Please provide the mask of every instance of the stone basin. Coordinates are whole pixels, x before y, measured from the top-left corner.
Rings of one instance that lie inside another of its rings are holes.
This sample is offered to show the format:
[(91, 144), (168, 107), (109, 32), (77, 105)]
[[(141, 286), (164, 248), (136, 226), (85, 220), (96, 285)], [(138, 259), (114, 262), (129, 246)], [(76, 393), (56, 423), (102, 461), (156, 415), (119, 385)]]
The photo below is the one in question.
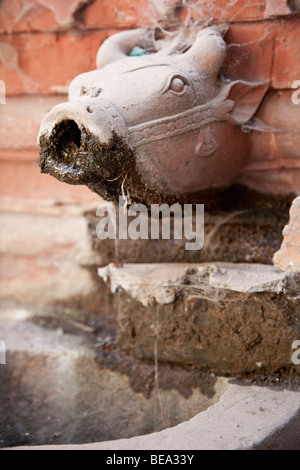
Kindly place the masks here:
[(0, 337), (6, 343), (6, 365), (0, 365), (0, 447), (11, 447), (23, 445), (70, 444), (79, 444), (112, 440), (147, 434), (174, 426), (193, 417), (217, 402), (229, 386), (227, 379), (208, 375), (193, 377), (193, 383), (187, 384), (186, 372), (180, 368), (150, 364), (143, 365), (120, 356), (110, 349), (110, 345), (101, 346), (101, 355), (84, 336), (65, 334), (63, 328), (47, 329), (32, 321), (29, 312), (24, 308), (2, 309), (0, 316)]
[(300, 414), (299, 383), (288, 382), (288, 386), (270, 387), (239, 383), (235, 380), (185, 370), (175, 366), (134, 361), (109, 351), (109, 341), (106, 337), (101, 348), (102, 354), (96, 353), (86, 335), (65, 334), (64, 328), (48, 329), (34, 322), (29, 311), (20, 307), (0, 309), (0, 337), (6, 340), (6, 365), (0, 365), (0, 448), (23, 450), (188, 450), (214, 449), (218, 450), (241, 449), (299, 449)]

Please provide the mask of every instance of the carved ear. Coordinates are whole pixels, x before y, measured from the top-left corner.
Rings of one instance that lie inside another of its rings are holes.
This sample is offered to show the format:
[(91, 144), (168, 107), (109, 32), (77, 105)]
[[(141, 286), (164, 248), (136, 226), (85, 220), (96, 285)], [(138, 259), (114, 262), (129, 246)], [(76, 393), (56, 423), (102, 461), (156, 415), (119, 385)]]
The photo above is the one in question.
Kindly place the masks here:
[(205, 76), (208, 80), (216, 80), (226, 56), (226, 44), (223, 38), (221, 30), (216, 25), (202, 30), (198, 34), (193, 46), (184, 54), (185, 58)]
[(100, 48), (97, 55), (97, 68), (101, 68), (110, 63), (123, 59), (129, 55), (135, 46), (141, 47), (146, 50), (156, 50), (155, 34), (155, 30), (140, 28), (142, 29), (131, 30), (118, 33), (112, 36), (105, 41)]
[(265, 95), (269, 88), (269, 82), (246, 82), (246, 81), (233, 81), (230, 85), (225, 85), (226, 91), (226, 98), (233, 101), (235, 103), (233, 109), (230, 114), (231, 119), (235, 125), (243, 125), (253, 118), (259, 107)]

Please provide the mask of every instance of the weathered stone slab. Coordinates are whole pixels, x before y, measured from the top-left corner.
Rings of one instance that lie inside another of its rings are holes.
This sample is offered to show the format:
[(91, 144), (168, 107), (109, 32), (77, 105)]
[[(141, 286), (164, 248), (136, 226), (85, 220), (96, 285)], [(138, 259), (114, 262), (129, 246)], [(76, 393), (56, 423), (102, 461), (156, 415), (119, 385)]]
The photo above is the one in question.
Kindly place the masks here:
[(112, 292), (119, 292), (118, 304), (119, 318), (118, 345), (121, 350), (140, 359), (155, 360), (175, 363), (196, 364), (215, 372), (232, 374), (250, 372), (271, 373), (282, 369), (282, 373), (298, 373), (300, 368), (292, 363), (292, 343), (300, 338), (300, 288), (299, 277), (294, 273), (284, 273), (277, 271), (274, 266), (218, 263), (197, 264), (174, 264), (108, 266), (99, 270), (99, 275), (105, 280), (110, 279)]

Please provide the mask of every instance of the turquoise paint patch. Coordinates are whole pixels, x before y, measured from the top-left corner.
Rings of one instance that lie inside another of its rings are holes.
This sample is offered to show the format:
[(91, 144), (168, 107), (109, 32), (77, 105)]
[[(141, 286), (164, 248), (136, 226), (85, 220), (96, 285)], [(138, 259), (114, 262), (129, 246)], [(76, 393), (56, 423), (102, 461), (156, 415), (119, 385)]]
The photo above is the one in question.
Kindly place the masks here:
[(147, 51), (146, 51), (143, 49), (137, 46), (135, 47), (134, 47), (130, 54), (130, 57), (137, 57), (145, 55), (148, 55)]

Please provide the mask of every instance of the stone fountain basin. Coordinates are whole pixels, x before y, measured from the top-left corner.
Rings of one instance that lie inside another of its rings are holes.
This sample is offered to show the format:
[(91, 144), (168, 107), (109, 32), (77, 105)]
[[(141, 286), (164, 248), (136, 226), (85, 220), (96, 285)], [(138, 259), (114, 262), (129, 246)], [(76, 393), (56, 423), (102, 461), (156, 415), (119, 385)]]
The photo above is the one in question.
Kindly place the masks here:
[[(64, 334), (61, 328), (50, 330), (31, 322), (28, 311), (21, 309), (7, 309), (0, 313), (0, 337), (6, 344), (6, 365), (0, 365), (0, 447), (8, 447), (26, 445), (47, 445), (77, 444), (106, 441), (143, 435), (174, 426), (191, 418), (216, 403), (228, 388), (228, 379), (207, 376), (200, 385), (196, 384), (185, 389), (176, 386), (180, 371), (174, 369), (175, 381), (167, 385), (164, 380), (158, 385), (159, 376), (155, 376), (155, 365), (151, 364), (140, 365), (120, 358), (117, 352), (113, 359), (98, 358), (96, 351), (83, 336)], [(166, 374), (166, 366), (158, 367), (158, 374), (162, 373)]]
[[(31, 322), (30, 314), (26, 309), (3, 309), (0, 313), (0, 337), (5, 339), (7, 349), (6, 365), (0, 365), (0, 442), (2, 448), (50, 450), (143, 450), (260, 449), (298, 449), (300, 444), (300, 395), (298, 391), (279, 390), (255, 386), (243, 386), (223, 377), (203, 376), (202, 386), (190, 387), (189, 393), (181, 386), (162, 386), (157, 380), (155, 389), (144, 391), (133, 379), (135, 369), (139, 381), (141, 374), (136, 364), (130, 365), (132, 373), (121, 372), (116, 365), (97, 358), (94, 351), (83, 337), (63, 333), (61, 329), (51, 331)], [(142, 363), (145, 375), (149, 374), (154, 364)], [(164, 365), (158, 365), (158, 381), (163, 370)], [(171, 373), (176, 376), (177, 372), (175, 367)]]

